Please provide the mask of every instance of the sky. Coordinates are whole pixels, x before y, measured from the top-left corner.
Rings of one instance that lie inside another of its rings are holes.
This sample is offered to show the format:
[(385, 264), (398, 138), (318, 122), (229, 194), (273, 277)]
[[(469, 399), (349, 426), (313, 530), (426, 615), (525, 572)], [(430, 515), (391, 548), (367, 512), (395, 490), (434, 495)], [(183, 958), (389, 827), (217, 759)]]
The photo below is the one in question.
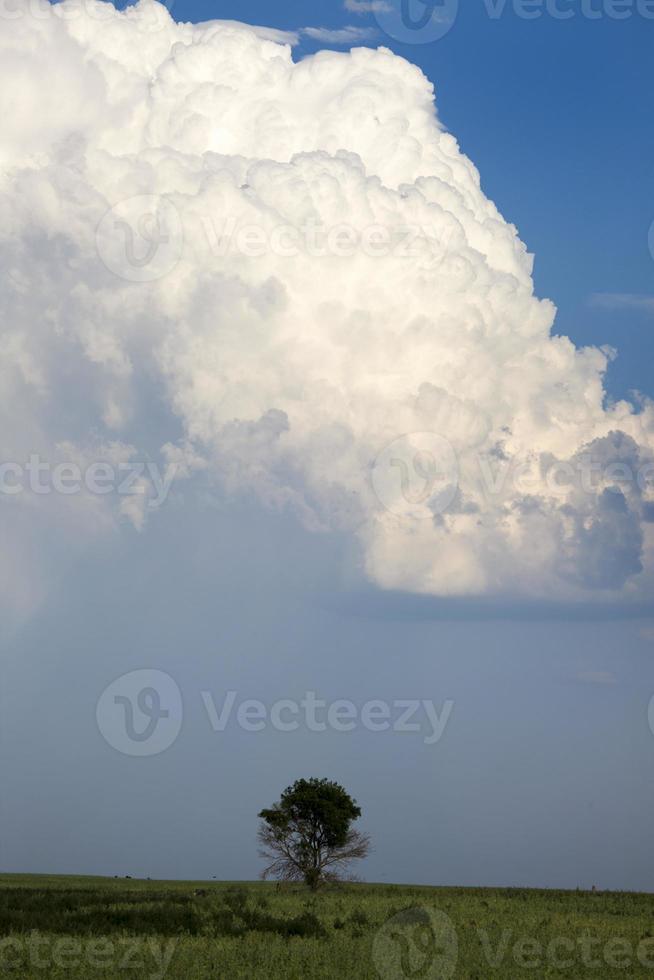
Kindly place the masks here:
[[(294, 49), (278, 55), (260, 35), (223, 25), (213, 39), (183, 28), (103, 23), (92, 5), (63, 24), (28, 9), (9, 23), (0, 78), (12, 125), (0, 136), (3, 284), (3, 454), (23, 492), (3, 494), (0, 865), (4, 871), (233, 879), (257, 876), (256, 814), (298, 776), (324, 775), (339, 781), (358, 799), (375, 849), (359, 872), (370, 881), (653, 890), (654, 631), (651, 483), (556, 492), (542, 474), (526, 495), (512, 482), (494, 490), (484, 460), (520, 466), (535, 458), (578, 468), (586, 451), (605, 469), (620, 463), (642, 476), (654, 449), (654, 299), (650, 23), (635, 4), (630, 17), (616, 21), (610, 4), (559, 3), (575, 16), (524, 19), (521, 6), (447, 5), (431, 40), (401, 28), (388, 10), (341, 4), (177, 3), (170, 9), (175, 22), (238, 21), (281, 30)], [(312, 254), (302, 226), (308, 215), (361, 228), (435, 222), (437, 245), (422, 240), (417, 260)], [(300, 229), (300, 255), (227, 253), (207, 246), (206, 220), (233, 216), (259, 228)], [(133, 476), (143, 495), (35, 489), (24, 462), (36, 452), (45, 488), (63, 460), (85, 474), (100, 461)], [(116, 227), (145, 233), (131, 205), (153, 195), (167, 235), (154, 260), (125, 263)], [(439, 495), (420, 496), (432, 456), (437, 456)], [(397, 459), (408, 467), (409, 494), (396, 492)], [(354, 35), (371, 55), (347, 55)], [(381, 45), (420, 70), (381, 53)]]

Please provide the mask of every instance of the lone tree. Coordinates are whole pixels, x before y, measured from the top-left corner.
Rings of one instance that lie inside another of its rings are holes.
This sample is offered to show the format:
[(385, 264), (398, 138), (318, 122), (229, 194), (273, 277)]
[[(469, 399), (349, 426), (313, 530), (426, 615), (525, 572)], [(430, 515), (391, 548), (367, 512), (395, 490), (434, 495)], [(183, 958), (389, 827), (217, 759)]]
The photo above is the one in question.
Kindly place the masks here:
[(269, 862), (260, 877), (265, 878), (274, 877), (282, 881), (304, 881), (313, 891), (323, 883), (343, 880), (346, 867), (354, 860), (367, 857), (370, 847), (369, 837), (351, 828), (351, 824), (361, 816), (361, 809), (341, 785), (326, 779), (299, 779), (283, 792), (279, 801), (271, 807), (260, 812), (261, 823), (258, 835), (261, 856)]

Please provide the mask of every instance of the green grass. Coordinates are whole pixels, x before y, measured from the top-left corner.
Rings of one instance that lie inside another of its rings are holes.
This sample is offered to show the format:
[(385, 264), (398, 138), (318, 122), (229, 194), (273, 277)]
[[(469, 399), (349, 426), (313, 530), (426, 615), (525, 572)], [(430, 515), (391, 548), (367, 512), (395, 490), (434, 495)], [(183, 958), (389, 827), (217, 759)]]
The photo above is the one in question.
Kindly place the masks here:
[[(596, 893), (513, 889), (424, 888), (405, 886), (350, 884), (321, 891), (314, 896), (301, 887), (259, 883), (174, 882), (72, 877), (0, 875), (0, 975), (29, 978), (146, 978), (240, 980), (392, 980), (446, 978), (569, 977), (628, 978), (654, 975), (654, 895), (632, 893)], [(429, 921), (447, 926), (445, 934), (431, 928)]]

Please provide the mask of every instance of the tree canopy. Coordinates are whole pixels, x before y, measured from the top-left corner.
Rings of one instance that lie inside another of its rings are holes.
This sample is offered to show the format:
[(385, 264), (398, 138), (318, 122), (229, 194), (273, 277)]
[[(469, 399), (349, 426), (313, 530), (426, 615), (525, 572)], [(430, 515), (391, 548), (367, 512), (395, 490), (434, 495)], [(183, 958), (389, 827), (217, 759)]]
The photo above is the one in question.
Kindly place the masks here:
[(352, 829), (351, 824), (361, 816), (361, 808), (342, 786), (325, 778), (298, 779), (284, 791), (279, 801), (258, 814), (262, 822), (259, 830), (260, 854), (269, 862), (262, 874), (263, 878), (274, 877), (286, 881), (303, 881), (314, 890), (323, 882), (341, 880), (347, 867), (353, 860), (363, 858), (369, 853), (370, 841), (366, 835)]

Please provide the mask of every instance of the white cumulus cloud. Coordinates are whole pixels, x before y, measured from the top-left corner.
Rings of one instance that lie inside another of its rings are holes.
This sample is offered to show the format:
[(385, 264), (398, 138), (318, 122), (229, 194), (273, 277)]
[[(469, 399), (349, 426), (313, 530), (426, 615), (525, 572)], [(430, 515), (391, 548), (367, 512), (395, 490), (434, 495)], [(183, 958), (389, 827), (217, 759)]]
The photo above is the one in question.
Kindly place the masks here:
[(362, 28), (348, 25), (348, 26), (338, 29), (308, 27), (303, 29), (302, 33), (311, 39), (322, 43), (349, 46), (379, 37), (378, 36), (378, 31), (372, 28)]
[(591, 305), (610, 310), (618, 310), (633, 309), (642, 310), (647, 312), (654, 313), (654, 296), (646, 296), (634, 294), (610, 293), (596, 293), (591, 295), (590, 299)]
[(393, 9), (390, 4), (385, 0), (344, 0), (344, 8), (349, 12), (359, 14), (381, 12), (387, 12)]
[[(602, 381), (611, 351), (579, 348), (553, 331), (555, 307), (533, 295), (532, 259), (513, 228), (484, 195), (477, 170), (437, 120), (432, 86), (419, 69), (383, 48), (321, 53), (294, 63), (289, 39), (233, 23), (177, 24), (152, 0), (119, 13), (106, 4), (65, 0), (37, 18), (26, 0), (0, 35), (0, 259), (3, 272), (0, 386), (3, 460), (22, 460), (34, 451), (56, 460), (61, 446), (84, 461), (101, 446), (123, 446), (126, 457), (153, 451), (178, 464), (186, 482), (201, 472), (219, 494), (256, 494), (265, 507), (291, 509), (309, 529), (346, 532), (358, 542), (366, 576), (382, 588), (437, 595), (506, 593), (579, 598), (648, 594), (652, 567), (654, 409), (650, 401), (608, 403)], [(43, 502), (23, 493), (12, 498), (12, 534), (35, 514), (58, 523), (67, 545), (92, 533), (115, 533), (125, 521), (143, 526), (144, 505), (105, 498)], [(7, 601), (29, 606), (27, 591), (49, 565), (35, 542), (15, 578), (5, 573)]]

